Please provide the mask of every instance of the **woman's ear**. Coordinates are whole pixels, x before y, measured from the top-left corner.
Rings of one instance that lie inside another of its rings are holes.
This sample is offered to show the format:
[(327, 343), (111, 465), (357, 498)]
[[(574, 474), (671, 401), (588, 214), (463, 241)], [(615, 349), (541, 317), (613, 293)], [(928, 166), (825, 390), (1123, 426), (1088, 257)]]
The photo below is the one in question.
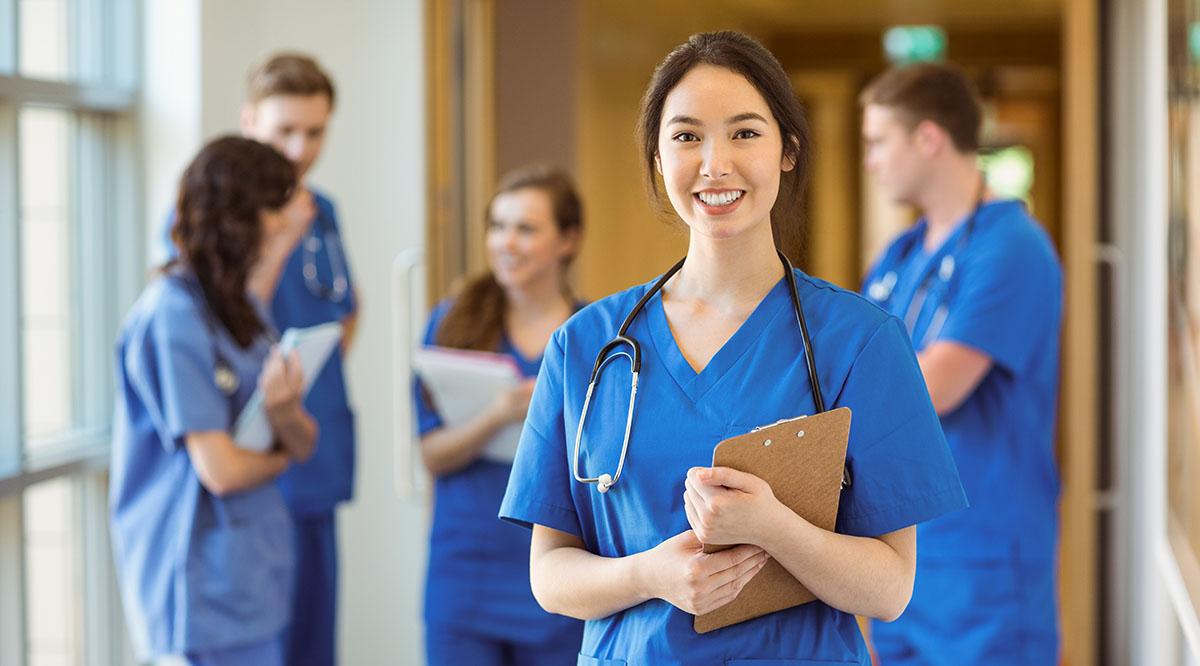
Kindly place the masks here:
[(660, 156), (656, 151), (654, 158), (654, 162), (657, 173), (661, 176), (663, 173)]
[(580, 228), (573, 228), (560, 232), (560, 255), (564, 263), (568, 263), (578, 257), (582, 239), (582, 233)]
[(791, 150), (787, 150), (786, 145), (781, 160), (781, 172), (789, 172), (796, 168), (800, 149), (799, 142), (795, 137), (785, 137), (785, 141), (790, 144)]

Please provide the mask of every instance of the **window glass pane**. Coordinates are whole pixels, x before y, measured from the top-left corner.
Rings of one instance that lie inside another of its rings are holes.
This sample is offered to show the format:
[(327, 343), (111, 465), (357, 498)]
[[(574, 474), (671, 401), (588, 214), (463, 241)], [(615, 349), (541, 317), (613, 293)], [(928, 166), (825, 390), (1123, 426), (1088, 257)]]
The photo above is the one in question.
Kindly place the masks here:
[[(1176, 557), (1200, 563), (1200, 486), (1195, 482), (1200, 476), (1200, 40), (1200, 0), (1171, 0), (1169, 40), (1169, 93), (1170, 209), (1168, 247), (1169, 324), (1168, 337), (1169, 385), (1168, 422), (1168, 498), (1171, 523), (1183, 539), (1176, 543)], [(1195, 601), (1200, 601), (1200, 581), (1188, 580)]]
[(1001, 197), (1023, 200), (1028, 205), (1034, 178), (1034, 163), (1032, 150), (1024, 146), (1010, 146), (1001, 149), (983, 152), (979, 159), (980, 167), (985, 174), (988, 187)]
[(70, 151), (71, 117), (65, 111), (30, 108), (21, 110), (19, 118), (20, 150), (20, 187), (23, 381), (25, 442), (33, 448), (47, 437), (63, 433), (73, 425), (73, 333), (75, 329), (70, 285), (73, 275), (71, 258), (73, 242), (70, 222)]
[(82, 612), (82, 586), (78, 535), (82, 532), (76, 509), (76, 485), (72, 478), (58, 478), (32, 486), (24, 492), (24, 502), (27, 658), (29, 666), (69, 666), (81, 663), (81, 647), (79, 641)]
[(20, 0), (18, 9), (20, 18), (18, 69), (20, 75), (31, 78), (66, 79), (69, 75), (69, 0)]

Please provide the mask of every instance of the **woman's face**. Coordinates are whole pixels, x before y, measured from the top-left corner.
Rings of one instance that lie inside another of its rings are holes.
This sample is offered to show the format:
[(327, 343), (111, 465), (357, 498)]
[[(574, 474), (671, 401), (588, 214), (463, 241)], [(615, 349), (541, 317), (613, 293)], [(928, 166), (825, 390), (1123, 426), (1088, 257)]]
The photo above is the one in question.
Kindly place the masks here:
[(747, 230), (770, 224), (770, 213), (778, 195), (781, 172), (791, 170), (795, 165), (782, 154), (783, 139), (778, 125), (765, 100), (745, 77), (726, 68), (709, 65), (698, 65), (689, 71), (666, 96), (659, 130), (657, 166), (664, 180), (665, 189), (676, 212), (692, 231), (715, 240), (736, 237)]
[(500, 285), (506, 289), (528, 289), (545, 281), (557, 281), (567, 259), (575, 253), (577, 233), (560, 233), (554, 217), (553, 207), (549, 196), (541, 190), (530, 187), (502, 193), (496, 196), (490, 205), (486, 241), (486, 248), (489, 265)]

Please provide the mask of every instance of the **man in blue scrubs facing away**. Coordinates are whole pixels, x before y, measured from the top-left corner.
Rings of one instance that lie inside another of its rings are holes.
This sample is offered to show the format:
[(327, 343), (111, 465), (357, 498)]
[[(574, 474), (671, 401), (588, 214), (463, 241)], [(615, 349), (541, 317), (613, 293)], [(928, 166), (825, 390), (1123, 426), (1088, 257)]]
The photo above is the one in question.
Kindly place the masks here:
[[(351, 499), (355, 460), (354, 417), (348, 401), (342, 361), (353, 338), (358, 314), (358, 302), (332, 201), (307, 182), (306, 176), (320, 154), (336, 98), (332, 80), (312, 58), (299, 54), (283, 53), (272, 56), (251, 70), (247, 80), (247, 96), (239, 117), (242, 135), (271, 145), (296, 165), (299, 182), (310, 190), (317, 213), (300, 238), (283, 238), (263, 248), (263, 270), (273, 271), (277, 285), (269, 310), (279, 331), (292, 327), (305, 327), (341, 320), (345, 330), (340, 353), (335, 353), (316, 378), (303, 405), (318, 424), (317, 451), (307, 463), (294, 465), (277, 480), (295, 526), (296, 564), (295, 594), (290, 624), (284, 638), (284, 661), (291, 666), (327, 666), (336, 662), (337, 555), (335, 513), (337, 503)], [(170, 219), (165, 236), (169, 255), (174, 251), (170, 241)]]
[(1059, 486), (1054, 450), (1062, 297), (1061, 268), (1049, 238), (1020, 201), (998, 198), (988, 190), (977, 162), (982, 109), (973, 88), (957, 67), (927, 63), (893, 69), (877, 77), (862, 94), (865, 167), (886, 195), (921, 212), (917, 224), (894, 239), (866, 276), (864, 294), (905, 323), (971, 506), (918, 526), (919, 556), (913, 596), (905, 614), (894, 623), (872, 623), (872, 639), (883, 666), (980, 664), (997, 665), (1057, 664), (1059, 646), (1056, 591), (1057, 505)]

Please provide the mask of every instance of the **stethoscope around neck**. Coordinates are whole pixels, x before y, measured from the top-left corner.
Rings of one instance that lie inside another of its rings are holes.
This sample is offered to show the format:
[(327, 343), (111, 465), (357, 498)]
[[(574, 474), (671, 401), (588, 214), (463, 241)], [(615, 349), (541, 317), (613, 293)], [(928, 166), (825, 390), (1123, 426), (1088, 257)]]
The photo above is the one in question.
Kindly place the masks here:
[[(340, 303), (345, 299), (349, 288), (349, 279), (343, 250), (337, 234), (331, 229), (332, 225), (322, 224), (319, 213), (314, 227), (302, 244), (302, 272), (306, 287), (312, 295), (334, 303)], [(322, 245), (325, 247), (332, 277), (332, 286), (323, 285), (318, 277), (316, 256)], [(324, 227), (319, 238), (317, 225)]]
[[(903, 320), (910, 337), (914, 335), (917, 324), (935, 278), (944, 287), (941, 299), (920, 341), (914, 339), (913, 343), (919, 348), (938, 335), (944, 326), (949, 314), (948, 305), (949, 289), (957, 267), (957, 260), (970, 241), (978, 215), (985, 202), (986, 181), (981, 181), (975, 207), (965, 222), (952, 248), (942, 257), (935, 271), (926, 270), (905, 312)], [(899, 272), (893, 268), (867, 286), (867, 297), (885, 309), (893, 296), (899, 279)], [(894, 263), (902, 264), (922, 240), (915, 237)]]
[[(586, 484), (595, 484), (600, 493), (605, 493), (618, 482), (624, 469), (628, 449), (642, 360), (641, 345), (634, 337), (628, 334), (628, 329), (649, 300), (662, 289), (666, 282), (680, 270), (686, 260), (686, 256), (665, 272), (640, 299), (626, 316), (615, 337), (600, 349), (592, 369), (575, 439), (572, 473), (576, 481)], [(614, 474), (603, 473), (595, 477), (584, 477), (580, 471), (580, 456), (582, 436), (595, 387), (604, 367), (614, 359), (623, 356), (629, 360), (631, 368), (629, 407), (626, 419), (620, 457)], [(792, 304), (803, 341), (805, 359), (815, 407), (818, 413), (826, 411), (817, 373), (813, 350), (800, 300), (794, 271), (790, 262), (785, 255), (776, 250), (784, 269)]]

